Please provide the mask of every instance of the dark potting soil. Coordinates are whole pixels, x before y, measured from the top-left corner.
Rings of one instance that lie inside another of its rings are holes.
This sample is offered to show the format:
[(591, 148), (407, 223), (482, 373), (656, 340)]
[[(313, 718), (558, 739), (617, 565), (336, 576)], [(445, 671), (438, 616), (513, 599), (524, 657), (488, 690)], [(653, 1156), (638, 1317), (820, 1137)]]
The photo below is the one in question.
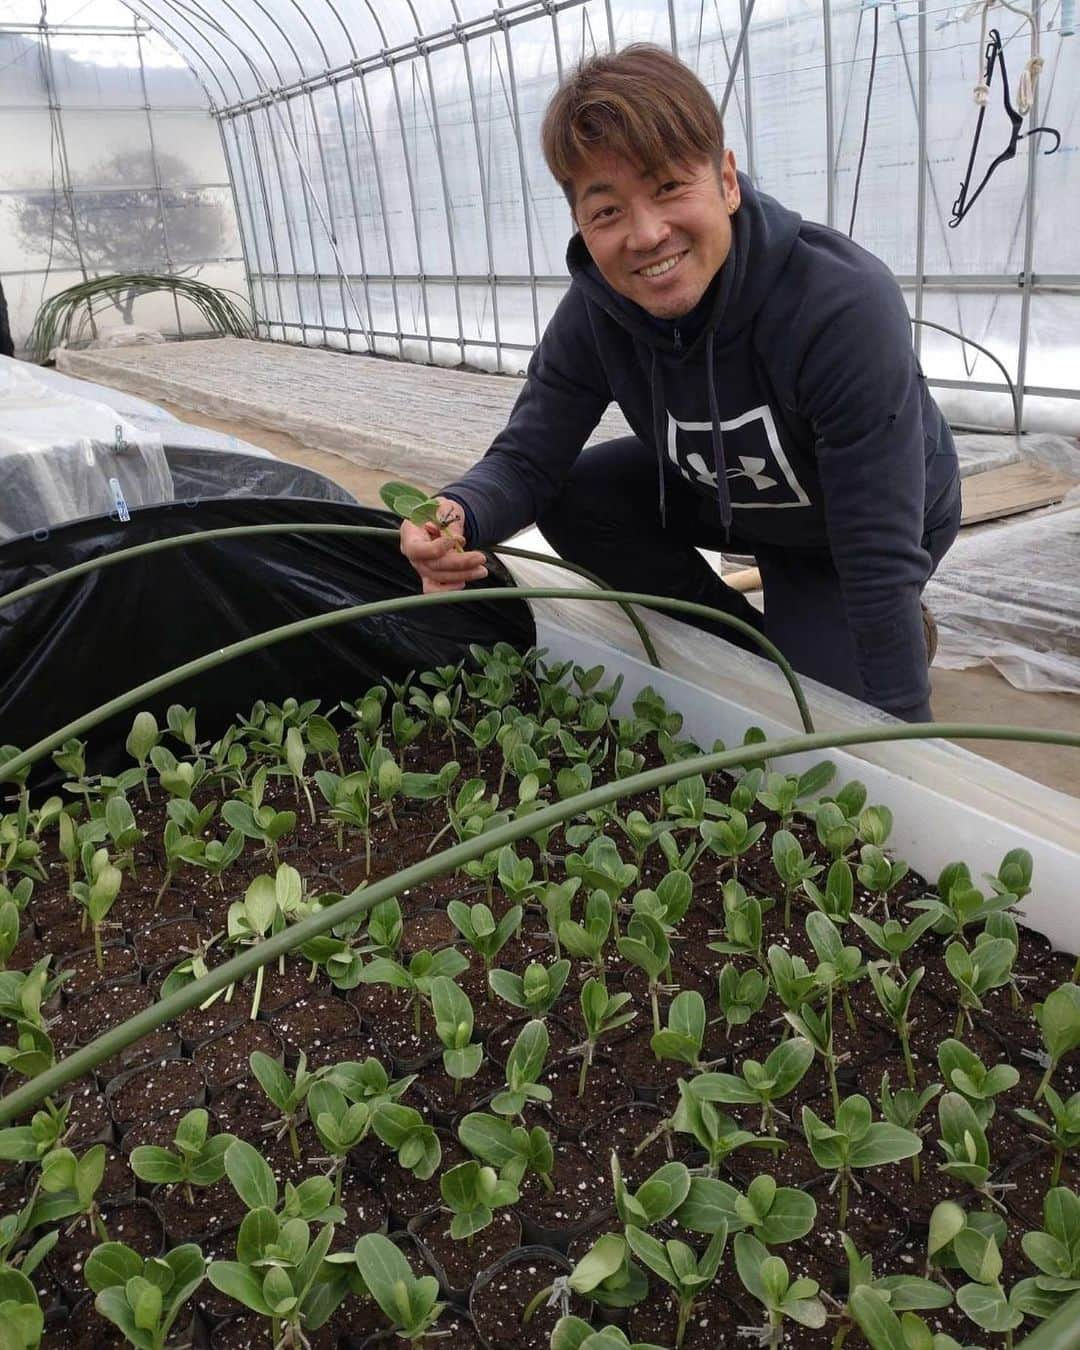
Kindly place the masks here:
[[(557, 1307), (547, 1307), (543, 1302), (527, 1326), (522, 1326), (522, 1317), (531, 1300), (542, 1290), (552, 1285), (556, 1278), (566, 1273), (565, 1267), (555, 1264), (539, 1252), (520, 1257), (495, 1272), (490, 1280), (474, 1286), (470, 1307), (478, 1330), (493, 1350), (549, 1350), (551, 1332), (560, 1314)], [(570, 1302), (570, 1311), (580, 1316), (585, 1309), (574, 1296)]]
[(205, 1237), (236, 1226), (244, 1217), (247, 1210), (227, 1178), (208, 1186), (191, 1188), (190, 1199), (182, 1185), (156, 1188), (151, 1196), (165, 1226), (167, 1242), (170, 1247), (189, 1242), (200, 1242)]
[(331, 994), (318, 993), (306, 995), (269, 1016), (269, 1023), (284, 1045), (287, 1054), (296, 1057), (301, 1051), (316, 1050), (325, 1042), (334, 1040), (356, 1029), (359, 1024), (359, 1016), (356, 1009), (343, 1000)]
[(98, 1080), (105, 1085), (126, 1071), (155, 1062), (178, 1057), (181, 1053), (181, 1040), (174, 1026), (166, 1026), (150, 1033), (100, 1065), (97, 1071)]
[(267, 1022), (249, 1022), (204, 1042), (193, 1051), (192, 1060), (203, 1072), (208, 1090), (215, 1091), (246, 1077), (249, 1072), (249, 1057), (256, 1049), (280, 1061), (283, 1053), (281, 1040)]
[(120, 983), (126, 979), (139, 980), (139, 964), (134, 951), (118, 943), (102, 947), (102, 968), (97, 965), (96, 953), (93, 947), (66, 958), (62, 969), (69, 975), (63, 986), (65, 998), (69, 1003), (104, 984)]
[(109, 1103), (113, 1121), (122, 1128), (134, 1120), (150, 1114), (164, 1116), (179, 1116), (184, 1109), (200, 1105), (205, 1093), (205, 1081), (201, 1069), (190, 1060), (172, 1059), (133, 1070), (121, 1080), (115, 1080), (109, 1089)]
[[(212, 1131), (227, 1130), (251, 1141), (267, 1159), (280, 1187), (326, 1170), (325, 1149), (308, 1123), (299, 1126), (300, 1159), (270, 1125), (277, 1113), (246, 1071), (252, 1048), (278, 1055), (281, 1029), (290, 1069), (303, 1049), (311, 1067), (376, 1056), (393, 1076), (419, 1070), (420, 1082), (402, 1098), (440, 1124), (456, 1108), (429, 1013), (423, 1008), (419, 1037), (405, 995), (386, 986), (361, 986), (343, 995), (301, 958), (266, 970), (258, 1021), (250, 1020), (254, 979), (181, 1018), (183, 1059), (176, 1032), (160, 1032), (122, 1053), (74, 1092), (71, 1142), (81, 1152), (97, 1137), (110, 1141), (104, 1192), (132, 1195), (135, 1181), (122, 1162), (136, 1142), (171, 1147), (176, 1124), (206, 1071)], [(548, 1022), (551, 1041), (546, 1079), (557, 1091), (550, 1111), (528, 1110), (528, 1122), (546, 1121), (556, 1147), (555, 1194), (528, 1175), (516, 1210), (525, 1220), (524, 1242), (539, 1234), (580, 1256), (595, 1235), (619, 1227), (611, 1212), (610, 1154), (615, 1147), (629, 1184), (638, 1185), (670, 1156), (701, 1161), (688, 1134), (659, 1138), (635, 1161), (634, 1149), (678, 1103), (677, 1080), (693, 1073), (687, 1066), (657, 1064), (649, 1048), (652, 1020), (645, 977), (610, 950), (608, 987), (630, 991), (637, 1020), (601, 1042), (583, 1105), (576, 1100), (577, 1061), (558, 1062), (584, 1039), (577, 994), (591, 968), (578, 961)], [(50, 856), (12, 967), (50, 952), (77, 976), (65, 986), (52, 1033), (58, 1046), (81, 1044), (151, 1002), (187, 947), (223, 927), (228, 909), (254, 876), (274, 871), (267, 857), (250, 847), (219, 890), (201, 874), (180, 872), (154, 908), (162, 877), (160, 861), (141, 849), (139, 879), (127, 878), (104, 931), (106, 968), (100, 974), (67, 885), (65, 864)], [(1019, 1247), (1022, 1233), (1039, 1228), (1053, 1158), (1014, 1113), (1031, 1103), (1044, 1066), (1030, 1006), (1072, 975), (1072, 961), (1022, 927), (1017, 968), (1025, 1003), (1017, 1010), (1008, 989), (989, 992), (961, 1035), (987, 1066), (1006, 1060), (1020, 1070), (1020, 1083), (1000, 1095), (988, 1131), (995, 1180), (1014, 1187), (1002, 1193), (1010, 1233), (1003, 1249), (1005, 1287), (1034, 1272)], [(851, 1187), (847, 1228), (878, 1274), (922, 1271), (929, 1211), (942, 1198), (971, 1203), (971, 1192), (939, 1171), (934, 1102), (919, 1122), (928, 1127), (919, 1183), (912, 1181), (910, 1161), (858, 1174), (864, 1193)], [(780, 1107), (781, 1154), (742, 1147), (728, 1158), (721, 1172), (743, 1186), (760, 1171), (815, 1195), (819, 1217), (811, 1236), (779, 1250), (792, 1274), (808, 1273), (828, 1290), (842, 1272), (836, 1195), (801, 1139), (802, 1105), (832, 1117), (824, 1065), (818, 1059)], [(716, 998), (716, 977), (726, 963), (746, 971), (752, 961), (708, 950), (723, 924), (721, 886), (731, 867), (706, 855), (695, 873), (695, 900), (674, 942), (677, 985), (703, 993), (710, 1018), (703, 1055), (725, 1071), (768, 1056), (784, 1031), (775, 997), (728, 1036)], [(470, 963), (460, 982), (474, 1003), (476, 1037), (485, 1041), (486, 1064), (461, 1099), (471, 1106), (500, 1082), (506, 1055), (527, 1018), (488, 994), (486, 969), (445, 917), (448, 899), (487, 900), (487, 885), (451, 876), (399, 897), (406, 927), (402, 953), (454, 943)], [(373, 1136), (351, 1154), (342, 1200), (349, 1217), (334, 1236), (338, 1251), (387, 1223), (419, 1274), (427, 1268), (399, 1226), (440, 1204), (439, 1176), (467, 1156), (453, 1137), (442, 1132), (443, 1159), (437, 1176), (420, 1183)], [(860, 1091), (875, 1102), (886, 1070), (894, 1091), (907, 1083), (898, 1041), (866, 980), (848, 991), (856, 1028), (850, 1031), (838, 1000), (835, 1021), (842, 1093)], [(955, 1029), (957, 994), (943, 962), (944, 940), (927, 933), (903, 962), (927, 967), (912, 1007), (912, 1057), (919, 1089), (941, 1080), (936, 1046)], [(311, 895), (351, 888), (366, 877), (357, 835), (347, 836), (343, 856), (325, 824), (313, 830), (302, 809), (297, 835), (282, 845), (282, 857), (301, 869)], [(734, 1275), (729, 1254), (713, 1289), (691, 1321), (686, 1347), (743, 1344), (735, 1328), (762, 1320)], [(803, 928), (810, 905), (795, 896), (792, 928), (784, 931), (782, 895), (771, 866), (769, 832), (739, 864), (739, 879), (750, 892), (780, 897), (764, 914), (765, 939), (818, 964)], [(379, 820), (373, 830), (372, 882), (423, 856), (447, 815), (438, 801), (400, 814), (398, 831)], [(224, 1182), (186, 1203), (181, 1192), (156, 1192), (171, 1244), (215, 1221), (234, 1226), (240, 1212)], [(481, 1292), (501, 1319), (493, 1345), (548, 1350), (546, 1329), (534, 1343), (518, 1322), (527, 1297), (508, 1297), (504, 1281), (542, 1283), (510, 1266)], [(554, 959), (545, 916), (534, 906), (496, 962), (510, 970)], [(374, 1304), (350, 1297), (313, 1345), (355, 1344), (386, 1326)], [(83, 1298), (80, 1249), (63, 1249), (34, 1276), (47, 1309), (64, 1283), (69, 1303)], [(633, 1337), (672, 1345), (675, 1313), (665, 1291), (656, 1281), (649, 1299), (625, 1324)], [(119, 1340), (85, 1302), (70, 1325), (50, 1322), (46, 1345), (111, 1345)], [(265, 1321), (244, 1315), (218, 1332), (215, 1344), (264, 1348), (270, 1339)], [(423, 1226), (446, 1264), (466, 1260), (467, 1246), (444, 1237), (449, 1218), (442, 1212)], [(438, 769), (447, 746), (428, 737), (406, 751), (408, 769)], [(147, 1071), (112, 1091), (123, 1134), (113, 1128), (101, 1086), (135, 1064)], [(788, 1326), (786, 1348), (812, 1350), (829, 1345), (835, 1327), (817, 1333)], [(925, 1319), (965, 1343), (977, 1334), (953, 1308)], [(506, 1210), (473, 1242), (488, 1265), (501, 1248), (484, 1246), (514, 1222)], [(890, 900), (891, 912), (926, 891), (926, 882), (911, 872)], [(807, 855), (827, 866), (828, 860), (806, 820), (791, 824)], [(235, 1227), (203, 1240), (208, 1257), (234, 1257)], [(236, 1310), (207, 1283), (194, 1301), (216, 1317)], [(140, 826), (160, 839), (164, 802), (139, 806)], [(1065, 1097), (1080, 1086), (1075, 1060), (1056, 1069), (1053, 1085)], [(562, 879), (568, 848), (557, 830), (550, 841), (551, 878)], [(267, 799), (294, 809), (292, 783), (270, 780)], [(656, 885), (664, 871), (652, 854), (635, 886)], [(447, 1343), (470, 1350), (474, 1333), (464, 1324), (451, 1328)], [(760, 1111), (720, 1106), (750, 1129), (758, 1130)], [(843, 938), (875, 960), (879, 953), (849, 924)], [(492, 790), (501, 767), (498, 751), (482, 757)], [(658, 816), (656, 793), (624, 806)], [(1067, 1158), (1060, 1181), (1076, 1188), (1080, 1170)], [(152, 1219), (143, 1245), (160, 1247), (162, 1227)], [(496, 884), (490, 906), (498, 917), (510, 904)], [(5, 1188), (19, 1195), (23, 1179), (9, 1171)], [(726, 796), (731, 783), (716, 779), (708, 790)], [(776, 817), (757, 809), (750, 816), (776, 826)], [(355, 746), (343, 744), (348, 765), (355, 768)], [(625, 840), (612, 834), (626, 861), (631, 859)], [(528, 840), (517, 851), (539, 862)], [(459, 746), (468, 773), (474, 752)], [(660, 991), (662, 1013), (674, 991)]]
[(566, 1233), (608, 1208), (612, 1203), (610, 1182), (606, 1170), (600, 1169), (579, 1145), (567, 1143), (556, 1146), (552, 1178), (555, 1188), (550, 1192), (534, 1173), (528, 1173), (521, 1183), (518, 1210), (526, 1218), (542, 1228)]
[[(159, 1255), (163, 1249), (164, 1227), (155, 1207), (144, 1199), (113, 1207), (101, 1205), (100, 1214), (110, 1241), (125, 1243), (144, 1258)], [(82, 1271), (88, 1254), (103, 1239), (82, 1220), (74, 1231), (61, 1230), (61, 1236), (46, 1258), (47, 1268), (69, 1295), (80, 1296), (83, 1288)]]
[(469, 1241), (453, 1239), (449, 1233), (451, 1215), (443, 1210), (414, 1222), (412, 1231), (446, 1276), (447, 1288), (458, 1291), (469, 1290), (476, 1276), (491, 1266), (498, 1260), (519, 1247), (521, 1242), (521, 1223), (510, 1209), (497, 1211), (492, 1222)]
[(614, 1107), (628, 1103), (633, 1099), (633, 1091), (624, 1080), (614, 1061), (597, 1055), (588, 1069), (584, 1096), (578, 1096), (582, 1057), (571, 1055), (551, 1065), (540, 1078), (540, 1083), (552, 1091), (552, 1099), (545, 1109), (546, 1114), (565, 1138), (580, 1138), (584, 1132), (596, 1126)]

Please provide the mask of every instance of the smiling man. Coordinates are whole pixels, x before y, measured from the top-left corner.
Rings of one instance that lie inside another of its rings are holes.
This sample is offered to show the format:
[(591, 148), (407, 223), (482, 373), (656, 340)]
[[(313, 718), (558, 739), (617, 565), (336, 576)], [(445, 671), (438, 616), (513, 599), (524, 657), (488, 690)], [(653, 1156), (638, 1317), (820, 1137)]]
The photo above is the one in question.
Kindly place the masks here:
[[(929, 719), (929, 676), (920, 592), (960, 526), (959, 475), (953, 439), (914, 358), (907, 310), (896, 281), (882, 263), (838, 232), (805, 220), (755, 188), (737, 171), (714, 101), (694, 73), (662, 49), (639, 45), (585, 62), (557, 91), (546, 112), (542, 134), (545, 159), (568, 199), (576, 229), (566, 254), (572, 282), (536, 350), (508, 425), (476, 466), (441, 493), (444, 510), (465, 549), (428, 527), (402, 526), (401, 545), (429, 591), (455, 589), (486, 574), (481, 549), (535, 521), (560, 555), (588, 567), (613, 586), (706, 603), (762, 628), (799, 670), (907, 720)], [(764, 616), (718, 578), (697, 548), (754, 554), (763, 579)], [(610, 402), (620, 406), (634, 435), (582, 449)], [(698, 623), (732, 641), (731, 627)]]

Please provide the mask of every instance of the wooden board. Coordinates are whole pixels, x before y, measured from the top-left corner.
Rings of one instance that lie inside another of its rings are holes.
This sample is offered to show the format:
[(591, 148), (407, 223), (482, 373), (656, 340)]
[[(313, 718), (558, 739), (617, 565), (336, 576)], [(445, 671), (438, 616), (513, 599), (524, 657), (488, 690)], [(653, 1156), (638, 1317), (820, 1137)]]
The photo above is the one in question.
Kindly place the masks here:
[(1067, 492), (1076, 485), (1075, 481), (1034, 461), (1023, 461), (965, 477), (962, 481), (962, 527), (1059, 503)]

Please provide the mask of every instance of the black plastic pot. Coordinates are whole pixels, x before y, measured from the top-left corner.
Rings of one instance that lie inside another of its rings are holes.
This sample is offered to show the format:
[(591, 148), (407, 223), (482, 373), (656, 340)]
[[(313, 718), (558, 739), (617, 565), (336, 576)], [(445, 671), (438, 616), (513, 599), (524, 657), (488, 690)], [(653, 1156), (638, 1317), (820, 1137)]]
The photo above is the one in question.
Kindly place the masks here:
[[(156, 1062), (128, 1070), (111, 1080), (104, 1090), (114, 1122), (123, 1131), (135, 1120), (140, 1118), (139, 1114), (127, 1115), (117, 1102), (119, 1092), (140, 1075), (148, 1079), (157, 1066)], [(205, 1081), (201, 1071), (192, 1063), (191, 1068), (195, 1071), (198, 1081), (195, 1091), (189, 1094), (184, 1100), (162, 1110), (156, 1109), (152, 1098), (148, 1104), (151, 1114), (145, 1119), (153, 1119), (168, 1112), (176, 1112), (177, 1121), (187, 1111), (205, 1104), (207, 1096)], [(182, 1061), (187, 1065), (191, 1061)]]
[(280, 1038), (269, 1024), (258, 1020), (251, 1022), (249, 1018), (243, 1025), (224, 1029), (192, 1046), (191, 1059), (203, 1069), (208, 1094), (212, 1095), (248, 1077), (251, 1071), (246, 1063), (240, 1072), (230, 1077), (219, 1080), (209, 1075), (199, 1058), (199, 1053), (220, 1044), (231, 1043), (249, 1025), (259, 1028), (259, 1039), (264, 1043), (257, 1047), (281, 1064), (285, 1062), (284, 1047)]
[(167, 1026), (155, 1030), (98, 1066), (96, 1076), (103, 1090), (112, 1080), (129, 1071), (156, 1062), (179, 1058), (182, 1053), (182, 1045), (178, 1034), (173, 1027)]
[[(450, 1216), (444, 1209), (434, 1209), (409, 1221), (407, 1231), (415, 1240), (419, 1250), (439, 1282), (442, 1295), (459, 1307), (467, 1307), (474, 1279), (464, 1286), (456, 1286), (424, 1237), (436, 1223), (449, 1227)], [(512, 1252), (520, 1251), (521, 1231), (520, 1219), (515, 1215), (510, 1214), (517, 1226), (517, 1235), (510, 1248)]]
[[(515, 1265), (542, 1261), (553, 1266), (562, 1274), (568, 1274), (572, 1268), (570, 1261), (560, 1252), (542, 1244), (531, 1244), (521, 1248), (496, 1262), (486, 1271), (480, 1274), (474, 1282), (469, 1299), (469, 1309), (481, 1344), (485, 1350), (496, 1350), (495, 1344), (485, 1336), (482, 1325), (477, 1319), (477, 1295)], [(591, 1314), (591, 1304), (574, 1298), (572, 1308), (574, 1312), (587, 1319)], [(537, 1344), (547, 1345), (547, 1340), (538, 1339)]]
[[(140, 982), (141, 970), (138, 960), (122, 938), (114, 938), (102, 944), (102, 954), (106, 969), (98, 973), (95, 966), (96, 950), (92, 945), (64, 957), (63, 966), (66, 970), (76, 961), (89, 963), (92, 972), (91, 981), (74, 988), (67, 982), (60, 991), (64, 1007), (91, 994), (107, 984), (116, 987)], [(109, 970), (111, 953), (131, 953), (131, 969), (117, 972)]]
[[(443, 1336), (448, 1338), (441, 1342), (432, 1340), (434, 1344), (444, 1344), (451, 1350), (459, 1350), (468, 1343), (461, 1339), (460, 1330), (468, 1330), (477, 1335), (472, 1317), (466, 1309), (456, 1306), (446, 1309), (430, 1333), (432, 1337)], [(341, 1341), (341, 1350), (394, 1350), (401, 1345), (400, 1339), (390, 1330), (361, 1339), (356, 1339), (346, 1334)]]

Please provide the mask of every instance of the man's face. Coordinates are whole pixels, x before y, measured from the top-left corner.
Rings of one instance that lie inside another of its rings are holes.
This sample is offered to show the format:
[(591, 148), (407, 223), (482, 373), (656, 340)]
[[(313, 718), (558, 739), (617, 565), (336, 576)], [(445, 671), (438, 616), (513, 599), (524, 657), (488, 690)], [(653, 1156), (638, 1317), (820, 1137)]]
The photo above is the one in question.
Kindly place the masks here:
[(657, 318), (672, 319), (685, 315), (698, 303), (730, 252), (732, 234), (730, 216), (741, 202), (733, 153), (726, 149), (719, 174), (710, 158), (644, 175), (628, 161), (612, 156), (599, 156), (587, 163), (572, 180), (575, 219), (586, 245), (601, 274), (612, 288)]

